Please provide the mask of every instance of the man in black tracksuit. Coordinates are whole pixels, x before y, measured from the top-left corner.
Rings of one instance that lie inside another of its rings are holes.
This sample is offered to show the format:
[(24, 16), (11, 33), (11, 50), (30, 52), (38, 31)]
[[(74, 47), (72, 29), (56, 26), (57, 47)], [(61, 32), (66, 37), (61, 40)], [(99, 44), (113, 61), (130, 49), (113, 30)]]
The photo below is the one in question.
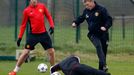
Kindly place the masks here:
[(80, 64), (80, 58), (77, 56), (72, 55), (72, 56), (67, 57), (67, 58), (55, 65), (50, 68), (50, 71), (51, 75), (53, 75), (54, 72), (62, 70), (62, 72), (66, 75), (110, 75), (110, 73), (105, 73), (104, 71), (98, 70), (89, 66), (84, 64)]
[(112, 19), (110, 15), (108, 13), (105, 7), (99, 5), (93, 0), (83, 0), (84, 5), (86, 6), (85, 10), (84, 10), (82, 15), (80, 16), (74, 21), (73, 22), (72, 26), (74, 27), (78, 26), (83, 22), (85, 21), (83, 20), (86, 20), (88, 24), (88, 28), (89, 32), (87, 36), (88, 36), (88, 37), (95, 47), (97, 51), (97, 53), (99, 60), (99, 70), (107, 71), (109, 69), (106, 66), (106, 60), (107, 50), (109, 37), (108, 34), (108, 30), (112, 25)]

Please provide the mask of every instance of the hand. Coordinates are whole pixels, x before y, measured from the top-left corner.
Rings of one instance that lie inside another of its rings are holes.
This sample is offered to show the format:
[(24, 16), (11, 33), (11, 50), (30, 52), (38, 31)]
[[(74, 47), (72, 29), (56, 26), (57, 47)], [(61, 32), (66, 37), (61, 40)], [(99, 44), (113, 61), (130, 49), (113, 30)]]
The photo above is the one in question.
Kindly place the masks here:
[(54, 33), (54, 28), (50, 27), (49, 31), (50, 33), (50, 35)]
[(99, 28), (103, 31), (106, 31), (106, 28), (104, 27)]
[(74, 29), (76, 26), (76, 25), (73, 21), (72, 26)]
[(20, 45), (20, 43), (22, 39), (20, 38), (18, 38), (17, 43), (18, 48)]

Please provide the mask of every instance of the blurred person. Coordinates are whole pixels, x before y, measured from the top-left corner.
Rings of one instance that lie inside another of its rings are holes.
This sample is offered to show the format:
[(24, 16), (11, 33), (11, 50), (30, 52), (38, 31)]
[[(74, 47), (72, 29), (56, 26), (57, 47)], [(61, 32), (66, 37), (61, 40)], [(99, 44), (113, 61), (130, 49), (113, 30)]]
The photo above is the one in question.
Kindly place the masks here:
[(29, 6), (24, 9), (23, 14), (23, 18), (22, 23), (20, 27), (20, 31), (17, 42), (17, 46), (20, 46), (20, 43), (22, 39), (22, 37), (26, 28), (27, 23), (29, 23), (30, 27), (30, 31), (26, 40), (25, 48), (19, 58), (13, 71), (10, 72), (9, 75), (16, 75), (16, 74), (19, 70), (21, 66), (28, 56), (31, 50), (34, 50), (35, 45), (38, 43), (40, 43), (44, 49), (48, 52), (50, 64), (53, 65), (55, 64), (55, 51), (52, 45), (52, 42), (50, 36), (49, 36), (45, 26), (44, 18), (46, 15), (46, 19), (47, 18), (50, 25), (50, 29), (49, 30), (50, 34), (53, 34), (54, 32), (54, 23), (52, 18), (48, 10), (44, 4), (40, 3), (36, 0), (29, 0), (30, 3)]
[(106, 62), (106, 58), (108, 45), (109, 37), (108, 30), (112, 25), (112, 18), (109, 14), (106, 8), (98, 4), (96, 1), (92, 0), (83, 0), (83, 4), (85, 5), (85, 8), (82, 15), (77, 18), (77, 19), (73, 21), (72, 25), (74, 28), (84, 22), (84, 20), (86, 20), (88, 24), (88, 29), (89, 31), (87, 35), (89, 39), (95, 47), (96, 49), (99, 60), (99, 70), (108, 71), (108, 68)]
[(107, 73), (101, 70), (98, 70), (90, 66), (83, 64), (80, 63), (80, 58), (77, 56), (71, 55), (73, 56), (70, 56), (66, 58), (60, 62), (50, 68), (50, 72), (51, 74), (49, 75), (54, 75), (52, 74), (58, 71), (62, 70), (62, 72), (66, 75), (112, 75), (109, 73)]

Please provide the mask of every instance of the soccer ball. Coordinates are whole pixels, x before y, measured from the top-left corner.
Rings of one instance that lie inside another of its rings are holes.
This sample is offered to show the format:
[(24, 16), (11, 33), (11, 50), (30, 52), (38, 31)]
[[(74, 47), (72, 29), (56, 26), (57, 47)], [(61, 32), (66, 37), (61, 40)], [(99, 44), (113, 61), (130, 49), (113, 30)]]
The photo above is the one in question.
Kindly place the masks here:
[(58, 72), (55, 72), (50, 75), (62, 75)]
[(39, 64), (37, 68), (39, 72), (43, 73), (47, 71), (48, 67), (46, 64), (42, 63), (40, 64)]

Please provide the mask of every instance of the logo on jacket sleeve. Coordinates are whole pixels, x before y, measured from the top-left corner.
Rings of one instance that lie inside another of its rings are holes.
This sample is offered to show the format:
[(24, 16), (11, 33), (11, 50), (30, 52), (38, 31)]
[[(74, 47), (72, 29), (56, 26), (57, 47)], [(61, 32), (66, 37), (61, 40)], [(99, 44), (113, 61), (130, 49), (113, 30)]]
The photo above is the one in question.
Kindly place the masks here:
[(99, 12), (95, 12), (95, 16), (99, 16)]

